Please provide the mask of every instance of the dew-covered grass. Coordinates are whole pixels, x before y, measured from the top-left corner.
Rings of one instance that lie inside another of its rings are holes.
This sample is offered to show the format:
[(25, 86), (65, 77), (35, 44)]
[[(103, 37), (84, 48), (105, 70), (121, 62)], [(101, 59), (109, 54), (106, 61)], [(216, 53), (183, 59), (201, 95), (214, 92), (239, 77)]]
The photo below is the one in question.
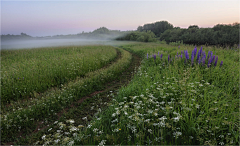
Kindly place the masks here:
[[(88, 144), (95, 145), (131, 145), (136, 144), (141, 145), (145, 144), (152, 145), (234, 145), (239, 145), (239, 49), (228, 50), (221, 48), (203, 46), (202, 50), (206, 52), (212, 51), (214, 55), (218, 56), (218, 61), (215, 66), (215, 62), (209, 66), (207, 64), (203, 65), (195, 60), (192, 63), (191, 54), (188, 61), (184, 58), (174, 56), (187, 49), (190, 53), (194, 48), (194, 46), (183, 46), (177, 47), (168, 45), (150, 44), (140, 43), (136, 45), (122, 46), (126, 49), (143, 57), (141, 65), (138, 69), (137, 73), (129, 85), (120, 89), (117, 96), (112, 101), (107, 110), (105, 111), (85, 126), (76, 127), (74, 132), (71, 132), (72, 127), (66, 127), (70, 124), (64, 126), (72, 133), (66, 135), (62, 134), (58, 137), (43, 135), (42, 141), (38, 141), (38, 144), (55, 144), (84, 145)], [(59, 129), (63, 127), (61, 122)], [(197, 50), (201, 49), (198, 45)], [(149, 54), (148, 60), (146, 55)]]
[(96, 70), (101, 68), (107, 64), (115, 58), (116, 58), (117, 54), (116, 50), (109, 46), (71, 46), (67, 47), (56, 47), (46, 48), (32, 49), (10, 50), (1, 50), (1, 104), (5, 104), (14, 101), (28, 97), (34, 98), (37, 94), (43, 92), (51, 87), (59, 86), (69, 81), (73, 80), (77, 77), (84, 77), (86, 73)]
[[(52, 91), (28, 102), (33, 102), (29, 106), (24, 108), (16, 104), (17, 106), (12, 108), (5, 113), (1, 114), (1, 134), (2, 142), (6, 143), (7, 142), (15, 140), (17, 135), (20, 133), (30, 133), (36, 128), (38, 121), (51, 117), (52, 119), (57, 116), (57, 112), (67, 107), (72, 103), (80, 99), (84, 96), (98, 90), (101, 90), (103, 85), (114, 79), (118, 77), (119, 74), (129, 66), (132, 57), (130, 53), (122, 49), (118, 49), (121, 55), (119, 59), (106, 67), (90, 72), (88, 72), (86, 76), (82, 78), (77, 79), (61, 85), (61, 87)], [(111, 48), (115, 51), (113, 47)]]

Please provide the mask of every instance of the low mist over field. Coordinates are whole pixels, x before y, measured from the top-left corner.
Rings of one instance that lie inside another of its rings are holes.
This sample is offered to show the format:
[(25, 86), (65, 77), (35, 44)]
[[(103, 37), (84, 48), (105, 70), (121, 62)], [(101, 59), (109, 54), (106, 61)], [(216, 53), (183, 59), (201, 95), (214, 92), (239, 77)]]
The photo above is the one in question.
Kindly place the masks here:
[(33, 48), (45, 47), (62, 46), (79, 45), (113, 45), (117, 43), (121, 43), (123, 42), (108, 40), (103, 40), (85, 39), (47, 39), (45, 40), (14, 40), (2, 41), (1, 44), (1, 48), (2, 50), (11, 49), (16, 49)]
[(1, 49), (13, 49), (34, 48), (44, 47), (59, 46), (80, 45), (113, 45), (117, 42), (112, 40), (114, 40), (118, 37), (124, 36), (124, 35), (128, 33), (128, 31), (110, 30), (104, 27), (100, 27), (92, 32), (88, 32), (88, 33), (84, 32), (76, 34), (62, 35), (49, 36), (39, 37), (33, 37), (25, 33), (21, 33), (20, 35), (9, 35), (11, 34), (5, 35), (1, 35)]

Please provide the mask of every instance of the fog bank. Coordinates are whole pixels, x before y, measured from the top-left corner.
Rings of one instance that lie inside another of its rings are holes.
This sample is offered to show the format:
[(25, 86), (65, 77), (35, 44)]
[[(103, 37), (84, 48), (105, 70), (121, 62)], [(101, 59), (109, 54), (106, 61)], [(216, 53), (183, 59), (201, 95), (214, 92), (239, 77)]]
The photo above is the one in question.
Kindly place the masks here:
[(65, 46), (71, 46), (88, 45), (112, 45), (110, 46), (120, 45), (126, 43), (126, 41), (121, 41), (107, 40), (103, 40), (85, 39), (40, 39), (38, 40), (2, 40), (1, 43), (1, 50), (21, 49), (37, 48), (44, 47)]

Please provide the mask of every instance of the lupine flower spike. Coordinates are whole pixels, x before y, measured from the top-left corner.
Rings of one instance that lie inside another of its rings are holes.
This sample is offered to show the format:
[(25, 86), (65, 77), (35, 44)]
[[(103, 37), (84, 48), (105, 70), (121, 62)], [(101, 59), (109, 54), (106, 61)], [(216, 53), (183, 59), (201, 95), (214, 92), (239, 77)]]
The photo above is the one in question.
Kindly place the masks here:
[(217, 55), (216, 60), (214, 66), (216, 66), (217, 65), (218, 57)]
[(196, 57), (197, 49), (197, 47), (195, 45), (194, 52), (194, 57)]
[(223, 64), (223, 61), (221, 61), (220, 66), (221, 68)]
[(211, 63), (211, 58), (209, 58), (208, 65), (208, 69), (210, 67)]
[(192, 52), (191, 58), (191, 62), (193, 65), (194, 56), (195, 52), (195, 48)]
[(186, 59), (189, 59), (188, 51), (186, 49), (185, 54)]
[(205, 58), (203, 58), (202, 60), (202, 64), (204, 67), (205, 63)]
[(213, 63), (215, 59), (215, 54), (212, 59), (212, 63)]

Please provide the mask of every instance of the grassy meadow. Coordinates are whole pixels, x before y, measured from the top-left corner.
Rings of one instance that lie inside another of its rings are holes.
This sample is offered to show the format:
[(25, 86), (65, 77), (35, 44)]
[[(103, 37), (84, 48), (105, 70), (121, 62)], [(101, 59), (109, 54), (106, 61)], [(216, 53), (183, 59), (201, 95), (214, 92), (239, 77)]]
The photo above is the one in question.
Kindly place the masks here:
[[(23, 50), (1, 51), (1, 66), (2, 70), (1, 81), (1, 144), (6, 144), (10, 142), (14, 144), (51, 145), (140, 145), (239, 145), (239, 48), (228, 49), (214, 46), (199, 46), (158, 43), (139, 43), (124, 44), (117, 47), (105, 46), (60, 47)], [(102, 95), (97, 93), (94, 98), (79, 102), (78, 107), (71, 109), (72, 103), (76, 103), (84, 97), (95, 92), (102, 91), (106, 84), (117, 79), (132, 64), (133, 54), (141, 58), (141, 64), (137, 67), (129, 84), (118, 89)], [(64, 118), (59, 117), (60, 112), (68, 108), (69, 112), (64, 112)], [(91, 118), (86, 112), (96, 112)], [(26, 133), (25, 138), (19, 137), (21, 133)], [(32, 134), (35, 129), (40, 129), (37, 133)], [(103, 98), (112, 99), (107, 102)], [(80, 108), (85, 104), (87, 108)], [(105, 105), (104, 109), (99, 105)], [(41, 128), (37, 123), (41, 122)]]
[(117, 52), (111, 47), (100, 46), (82, 47), (77, 47), (74, 46), (70, 47), (46, 48), (32, 49), (16, 50), (12, 51), (6, 50), (1, 51), (1, 72), (2, 70), (1, 79), (1, 90), (2, 88), (1, 97), (1, 104), (9, 103), (25, 97), (34, 96), (34, 94), (40, 93), (46, 90), (51, 87), (58, 86), (76, 78), (77, 77), (84, 77), (86, 73), (96, 70), (103, 67), (111, 61), (117, 56)]

